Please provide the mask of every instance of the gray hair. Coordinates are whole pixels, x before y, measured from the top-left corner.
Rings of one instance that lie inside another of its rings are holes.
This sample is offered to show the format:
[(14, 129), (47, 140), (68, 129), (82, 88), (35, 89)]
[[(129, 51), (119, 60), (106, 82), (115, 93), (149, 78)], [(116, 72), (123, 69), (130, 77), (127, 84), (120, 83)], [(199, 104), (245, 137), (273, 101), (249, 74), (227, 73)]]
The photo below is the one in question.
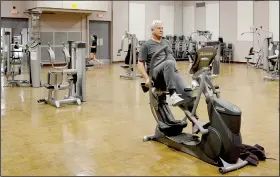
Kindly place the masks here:
[(152, 30), (158, 25), (162, 25), (163, 24), (162, 21), (158, 20), (154, 20), (151, 25), (151, 30)]

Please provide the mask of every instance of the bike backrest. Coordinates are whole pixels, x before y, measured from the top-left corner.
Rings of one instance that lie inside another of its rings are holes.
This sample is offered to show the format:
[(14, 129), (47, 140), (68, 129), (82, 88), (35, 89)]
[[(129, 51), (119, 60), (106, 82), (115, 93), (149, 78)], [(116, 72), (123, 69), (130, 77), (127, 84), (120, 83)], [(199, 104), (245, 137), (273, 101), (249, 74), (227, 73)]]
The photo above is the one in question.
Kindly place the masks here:
[(205, 67), (210, 67), (210, 66), (212, 63), (217, 54), (217, 50), (215, 48), (211, 47), (203, 47), (205, 48), (200, 48), (200, 49), (196, 51), (194, 58), (193, 64), (190, 70), (190, 74), (194, 74), (198, 71)]

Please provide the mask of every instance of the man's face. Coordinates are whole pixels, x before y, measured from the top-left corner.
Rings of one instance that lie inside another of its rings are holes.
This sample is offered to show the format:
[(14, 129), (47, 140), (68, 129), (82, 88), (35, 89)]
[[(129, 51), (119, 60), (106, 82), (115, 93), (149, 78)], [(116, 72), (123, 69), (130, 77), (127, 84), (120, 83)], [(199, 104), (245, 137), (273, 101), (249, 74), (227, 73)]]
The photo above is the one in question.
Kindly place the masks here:
[(162, 24), (158, 24), (153, 30), (152, 33), (154, 36), (161, 37), (163, 36), (163, 25)]

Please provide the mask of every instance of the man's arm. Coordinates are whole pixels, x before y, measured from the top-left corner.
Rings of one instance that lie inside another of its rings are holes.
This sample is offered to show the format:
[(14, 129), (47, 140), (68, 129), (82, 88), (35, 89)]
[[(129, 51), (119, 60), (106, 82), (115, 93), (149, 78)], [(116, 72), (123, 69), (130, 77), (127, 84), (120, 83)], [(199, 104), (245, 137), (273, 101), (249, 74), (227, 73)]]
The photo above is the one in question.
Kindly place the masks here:
[(140, 50), (138, 63), (137, 65), (139, 70), (143, 77), (146, 81), (150, 78), (149, 77), (146, 71), (145, 66), (145, 61), (147, 60), (148, 56), (148, 49), (145, 44), (143, 44)]
[(145, 66), (145, 62), (141, 61), (138, 61), (138, 68), (140, 72), (145, 80), (149, 79), (149, 77), (146, 71)]

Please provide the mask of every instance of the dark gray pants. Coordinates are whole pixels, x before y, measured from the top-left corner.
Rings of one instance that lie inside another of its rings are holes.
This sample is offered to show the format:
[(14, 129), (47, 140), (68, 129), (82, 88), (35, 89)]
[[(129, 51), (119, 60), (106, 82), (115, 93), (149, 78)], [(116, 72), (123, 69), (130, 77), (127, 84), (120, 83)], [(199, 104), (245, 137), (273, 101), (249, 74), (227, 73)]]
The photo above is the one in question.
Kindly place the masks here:
[(188, 96), (192, 96), (192, 92), (188, 92), (187, 94), (184, 90), (186, 88), (188, 88), (186, 83), (184, 79), (179, 73), (176, 67), (176, 63), (175, 59), (168, 59), (160, 64), (154, 68), (153, 73), (153, 79), (156, 87), (162, 89), (162, 90), (166, 90), (175, 89), (177, 94), (182, 94), (182, 97)]

